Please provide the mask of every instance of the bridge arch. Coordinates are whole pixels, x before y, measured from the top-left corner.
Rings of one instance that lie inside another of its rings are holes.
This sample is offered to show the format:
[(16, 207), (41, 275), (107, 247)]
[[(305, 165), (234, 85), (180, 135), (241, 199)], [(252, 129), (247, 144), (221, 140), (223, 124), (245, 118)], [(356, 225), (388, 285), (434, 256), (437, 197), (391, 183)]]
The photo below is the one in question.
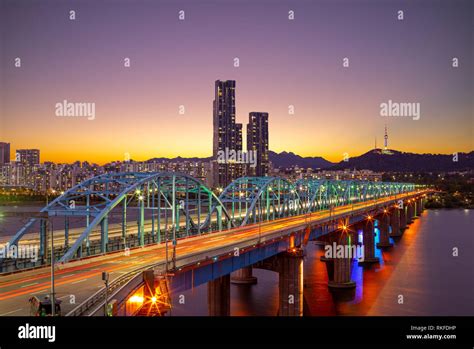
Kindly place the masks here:
[(253, 224), (260, 221), (291, 216), (302, 213), (302, 204), (297, 190), (294, 184), (285, 179), (278, 177), (240, 177), (228, 185), (219, 195), (220, 202), (227, 207), (228, 211), (236, 225), (243, 226), (250, 223), (251, 219)]
[[(64, 216), (66, 222), (72, 217), (81, 217), (85, 220), (83, 229), (70, 248), (68, 243), (69, 231), (69, 224), (65, 223), (65, 244), (67, 249), (60, 259), (61, 263), (71, 259), (76, 255), (82, 255), (82, 246), (85, 241), (87, 250), (90, 245), (89, 237), (92, 231), (100, 225), (100, 253), (108, 252), (108, 245), (109, 217), (114, 209), (121, 206), (121, 221), (116, 223), (121, 226), (122, 238), (126, 238), (128, 226), (127, 219), (130, 210), (137, 212), (137, 226), (136, 230), (139, 245), (143, 246), (145, 241), (145, 220), (148, 216), (151, 227), (151, 242), (161, 242), (165, 232), (167, 239), (170, 234), (173, 241), (180, 237), (204, 233), (207, 230), (221, 230), (225, 223), (229, 228), (232, 224), (229, 214), (216, 195), (208, 188), (198, 180), (186, 174), (169, 172), (128, 172), (104, 174), (94, 177), (79, 184), (68, 190), (50, 203), (40, 211), (40, 218), (33, 218), (10, 240), (10, 245), (16, 245), (19, 241), (31, 228), (38, 219), (40, 220), (40, 240), (45, 241), (46, 231), (45, 221), (54, 216)], [(165, 226), (164, 233), (162, 227), (163, 222)], [(43, 254), (46, 248), (42, 246)], [(125, 242), (122, 247), (127, 247)]]
[(415, 185), (408, 183), (367, 181), (353, 180), (339, 180), (317, 179), (300, 179), (295, 184), (302, 200), (304, 209), (306, 213), (312, 212), (323, 209), (327, 209), (334, 206), (346, 205), (368, 200), (389, 196), (401, 194), (415, 189)]

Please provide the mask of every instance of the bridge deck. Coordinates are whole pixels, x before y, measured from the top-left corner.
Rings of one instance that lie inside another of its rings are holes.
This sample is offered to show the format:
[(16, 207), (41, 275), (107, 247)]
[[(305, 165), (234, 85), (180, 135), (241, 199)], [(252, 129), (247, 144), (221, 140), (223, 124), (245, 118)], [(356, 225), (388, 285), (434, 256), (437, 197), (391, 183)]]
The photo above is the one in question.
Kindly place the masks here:
[[(422, 193), (418, 191), (392, 197), (369, 201), (335, 208), (333, 212), (323, 211), (265, 222), (215, 233), (191, 237), (179, 240), (176, 250), (178, 267), (200, 258), (217, 256), (226, 251), (233, 252), (234, 247), (242, 248), (252, 246), (261, 237), (262, 241), (280, 236), (284, 236), (309, 224), (314, 225), (355, 214), (359, 215), (368, 210), (392, 203), (402, 198), (407, 198)], [(165, 264), (165, 243), (130, 250), (129, 256), (121, 252), (75, 261), (57, 267), (55, 284), (57, 297), (63, 300), (62, 306), (64, 315), (103, 286), (101, 275), (102, 271), (109, 271), (111, 281), (120, 276), (140, 267)], [(29, 315), (29, 306), (28, 299), (33, 295), (48, 293), (50, 286), (50, 270), (47, 266), (42, 268), (2, 276), (0, 284), (0, 315)], [(70, 303), (71, 295), (75, 297), (75, 304)], [(170, 242), (169, 247), (169, 253), (170, 259), (172, 247)]]

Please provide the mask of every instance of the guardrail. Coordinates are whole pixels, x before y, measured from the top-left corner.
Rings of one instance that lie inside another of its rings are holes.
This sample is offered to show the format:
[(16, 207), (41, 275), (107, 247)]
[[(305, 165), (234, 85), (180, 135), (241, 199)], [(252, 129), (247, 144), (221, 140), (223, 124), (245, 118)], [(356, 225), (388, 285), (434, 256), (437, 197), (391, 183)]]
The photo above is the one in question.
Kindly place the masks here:
[[(95, 293), (66, 314), (66, 316), (82, 316), (86, 315), (88, 311), (94, 307), (95, 308), (94, 312), (97, 311), (97, 305), (100, 303), (105, 303), (106, 294), (106, 290), (105, 286)], [(112, 281), (109, 285), (107, 292), (108, 295), (111, 296), (115, 290), (128, 283), (132, 279), (139, 273), (152, 267), (153, 266), (147, 266), (141, 267), (131, 271), (126, 274), (120, 276)]]

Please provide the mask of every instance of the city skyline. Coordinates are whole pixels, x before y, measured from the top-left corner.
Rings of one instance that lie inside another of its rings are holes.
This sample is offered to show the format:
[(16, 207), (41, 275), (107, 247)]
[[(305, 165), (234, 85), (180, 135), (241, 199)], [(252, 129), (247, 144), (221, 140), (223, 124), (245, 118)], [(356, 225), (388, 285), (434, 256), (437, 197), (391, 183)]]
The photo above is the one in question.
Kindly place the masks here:
[[(249, 112), (262, 110), (270, 114), (272, 121), (269, 127), (271, 149), (276, 152), (290, 151), (302, 156), (321, 156), (333, 162), (342, 161), (344, 153), (361, 154), (372, 148), (375, 135), (382, 137), (385, 124), (390, 128), (391, 148), (415, 153), (439, 153), (468, 152), (472, 150), (472, 55), (468, 45), (470, 36), (469, 15), (462, 7), (447, 6), (443, 12), (418, 4), (395, 3), (367, 6), (363, 4), (295, 3), (279, 3), (269, 9), (263, 4), (231, 3), (222, 8), (213, 2), (197, 5), (187, 2), (182, 5), (186, 13), (185, 21), (178, 20), (179, 6), (169, 3), (152, 4), (144, 3), (133, 7), (141, 23), (128, 16), (130, 4), (120, 3), (112, 7), (85, 1), (76, 6), (77, 15), (74, 21), (68, 19), (69, 4), (59, 4), (53, 8), (29, 4), (26, 12), (20, 4), (6, 3), (2, 27), (7, 31), (1, 68), (4, 77), (1, 89), (3, 104), (0, 126), (0, 140), (12, 143), (12, 153), (19, 148), (40, 148), (43, 161), (59, 162), (89, 161), (101, 164), (123, 158), (126, 153), (138, 161), (156, 157), (207, 157), (212, 155), (212, 83), (217, 79), (236, 80), (238, 84), (236, 114), (236, 123), (245, 123)], [(95, 120), (78, 117), (59, 117), (54, 114), (54, 105), (64, 100), (96, 103)], [(388, 101), (416, 102), (421, 105), (421, 119), (380, 116), (380, 104)], [(32, 46), (18, 38), (23, 34), (39, 44)], [(405, 21), (396, 20), (399, 7), (405, 10)], [(295, 20), (288, 20), (289, 9), (294, 10)], [(452, 67), (453, 56), (459, 59), (459, 67)], [(16, 57), (21, 58), (21, 67), (14, 67)], [(124, 58), (130, 58), (130, 68), (124, 67)], [(44, 18), (44, 24), (34, 20), (35, 15)], [(343, 67), (343, 58), (349, 58), (349, 67)], [(234, 67), (235, 58), (239, 58), (239, 67)], [(183, 115), (178, 114), (182, 105), (185, 111)], [(290, 105), (295, 114), (289, 114)]]

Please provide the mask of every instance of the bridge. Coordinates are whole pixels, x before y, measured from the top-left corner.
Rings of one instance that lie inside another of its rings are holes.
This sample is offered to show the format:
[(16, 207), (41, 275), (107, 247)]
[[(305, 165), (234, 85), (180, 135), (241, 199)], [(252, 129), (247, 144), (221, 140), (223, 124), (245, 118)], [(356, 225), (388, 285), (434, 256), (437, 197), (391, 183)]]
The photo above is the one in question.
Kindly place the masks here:
[[(162, 172), (157, 173), (117, 173), (101, 175), (87, 180), (65, 192), (28, 221), (9, 242), (10, 246), (25, 246), (35, 241), (40, 243), (40, 258), (33, 266), (31, 261), (3, 260), (0, 300), (0, 315), (27, 315), (27, 299), (33, 294), (48, 293), (51, 285), (48, 264), (53, 252), (56, 261), (55, 286), (57, 297), (63, 300), (63, 310), (70, 315), (86, 315), (103, 314), (104, 304), (113, 301), (112, 312), (118, 315), (134, 315), (142, 313), (161, 313), (169, 303), (168, 295), (208, 283), (210, 315), (228, 315), (230, 310), (230, 281), (243, 284), (255, 282), (251, 267), (270, 269), (280, 274), (280, 315), (302, 315), (302, 267), (305, 244), (314, 239), (347, 246), (357, 246), (359, 231), (363, 237), (364, 259), (358, 262), (362, 264), (376, 263), (374, 233), (379, 232), (379, 248), (390, 248), (390, 238), (399, 237), (409, 222), (421, 213), (426, 195), (430, 193), (429, 189), (409, 183), (326, 180), (299, 180), (293, 183), (279, 177), (241, 177), (215, 193), (199, 181), (185, 174)], [(330, 287), (356, 287), (350, 278), (350, 268), (353, 258), (333, 258), (326, 260)], [(103, 270), (110, 273), (110, 284), (106, 290), (100, 276)], [(62, 222), (59, 230), (53, 229), (58, 220)]]

